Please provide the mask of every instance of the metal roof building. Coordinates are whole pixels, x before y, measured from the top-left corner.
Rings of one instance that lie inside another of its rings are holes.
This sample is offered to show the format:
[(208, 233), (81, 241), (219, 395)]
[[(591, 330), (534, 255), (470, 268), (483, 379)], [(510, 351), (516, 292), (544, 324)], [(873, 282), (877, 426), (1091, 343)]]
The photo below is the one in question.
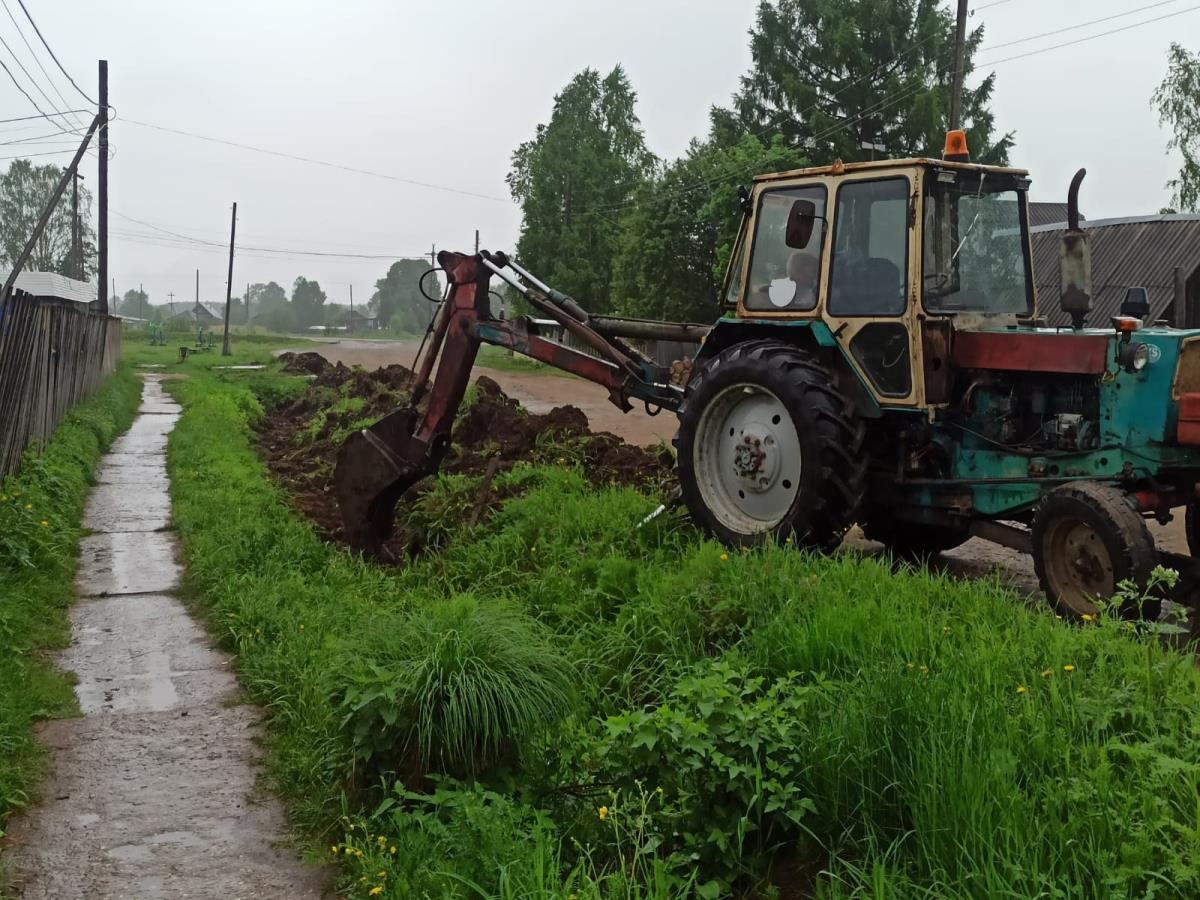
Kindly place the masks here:
[[(62, 300), (85, 304), (93, 304), (97, 299), (97, 291), (95, 286), (87, 282), (69, 278), (56, 273), (35, 271), (21, 271), (17, 276), (14, 287), (35, 297)], [(0, 274), (0, 280), (8, 276), (8, 270)]]
[[(1093, 304), (1087, 318), (1088, 326), (1107, 326), (1112, 316), (1116, 315), (1129, 287), (1145, 287), (1150, 303), (1150, 321), (1164, 319), (1173, 324), (1200, 328), (1200, 214), (1169, 214), (1093, 220), (1080, 223), (1089, 232), (1092, 264)], [(1070, 317), (1060, 307), (1059, 239), (1066, 227), (1065, 221), (1031, 228), (1033, 263), (1040, 315), (1054, 326), (1070, 325)]]

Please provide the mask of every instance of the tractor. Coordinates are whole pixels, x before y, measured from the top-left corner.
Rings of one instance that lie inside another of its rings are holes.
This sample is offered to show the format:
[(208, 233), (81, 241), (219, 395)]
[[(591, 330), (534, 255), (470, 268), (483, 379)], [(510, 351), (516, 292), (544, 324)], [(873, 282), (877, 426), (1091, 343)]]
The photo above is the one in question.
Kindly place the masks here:
[[(743, 217), (724, 284), (722, 316), (712, 325), (658, 322), (593, 315), (501, 253), (438, 254), (448, 285), (418, 358), (411, 403), (348, 438), (340, 453), (334, 483), (348, 538), (365, 549), (377, 549), (391, 529), (395, 505), (411, 485), (438, 469), (481, 342), (502, 346), (606, 386), (615, 405), (676, 412), (678, 496), (695, 521), (727, 545), (746, 546), (773, 540), (820, 550), (835, 548), (853, 524), (901, 557), (926, 557), (979, 536), (1031, 554), (1045, 596), (1066, 616), (1092, 615), (1127, 582), (1145, 587), (1156, 564), (1181, 573), (1177, 596), (1190, 596), (1198, 575), (1192, 557), (1157, 550), (1146, 521), (1165, 522), (1183, 508), (1190, 549), (1200, 556), (1196, 493), (1200, 470), (1200, 334), (1145, 321), (1135, 295), (1105, 329), (1083, 327), (1091, 301), (1089, 242), (1077, 216), (1081, 169), (1068, 192), (1069, 225), (1060, 250), (1063, 308), (1072, 316), (1072, 327), (1050, 327), (1038, 315), (1031, 261), (1026, 170), (970, 163), (963, 133), (950, 132), (943, 157), (845, 163), (758, 176), (741, 195)], [(637, 348), (644, 338), (697, 343), (685, 385)], [(539, 317), (494, 318), (487, 297), (493, 275), (519, 291)], [(1122, 591), (1124, 615), (1156, 616), (1161, 598), (1154, 591)]]

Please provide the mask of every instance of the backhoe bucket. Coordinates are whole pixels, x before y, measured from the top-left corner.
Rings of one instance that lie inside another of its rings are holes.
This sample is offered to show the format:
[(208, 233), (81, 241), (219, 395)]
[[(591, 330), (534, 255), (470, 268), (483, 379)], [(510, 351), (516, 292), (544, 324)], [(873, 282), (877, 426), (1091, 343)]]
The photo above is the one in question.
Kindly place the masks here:
[(340, 448), (334, 475), (334, 490), (342, 518), (346, 540), (352, 546), (373, 553), (378, 552), (393, 531), (395, 506), (400, 497), (426, 473), (421, 467), (405, 461), (402, 454), (396, 453), (408, 439), (417, 415), (413, 409), (403, 409), (390, 414), (369, 428), (350, 435)]

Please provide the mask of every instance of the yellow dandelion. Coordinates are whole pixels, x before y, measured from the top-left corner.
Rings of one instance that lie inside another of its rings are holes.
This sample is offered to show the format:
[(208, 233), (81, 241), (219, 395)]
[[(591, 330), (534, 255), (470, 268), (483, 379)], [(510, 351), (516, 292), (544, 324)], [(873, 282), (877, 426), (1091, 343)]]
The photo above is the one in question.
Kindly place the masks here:
[(598, 816), (601, 821), (605, 821), (607, 818), (609, 810), (607, 806), (600, 806), (598, 812)]
[(722, 553), (720, 556), (720, 560), (723, 561), (728, 561), (729, 557), (728, 553)]
[(27, 503), (24, 508), (27, 510), (32, 510), (32, 505), (31, 503)]
[(1072, 664), (1067, 664), (1062, 667), (1064, 671), (1069, 673), (1075, 671), (1076, 667)]
[(1094, 621), (1095, 617), (1093, 614), (1085, 613), (1081, 615), (1082, 621), (1089, 622)]
[(304, 630), (305, 626), (302, 622), (299, 626), (300, 631), (301, 630)]
[(41, 527), (48, 527), (49, 523), (48, 520), (43, 519), (40, 523)]
[(557, 464), (562, 465), (566, 463), (566, 459), (563, 457), (559, 457), (557, 460)]
[(1026, 693), (1026, 688), (1023, 686), (1019, 686), (1016, 688), (1016, 692), (1018, 695), (1022, 695)]
[(1050, 678), (1053, 673), (1053, 669), (1047, 669), (1041, 672), (1042, 678)]
[(397, 852), (396, 846), (391, 846), (389, 849), (389, 853), (394, 856)]
[(377, 839), (377, 843), (380, 848), (384, 847), (387, 842), (385, 836), (379, 836)]
[(906, 668), (911, 671), (915, 669), (915, 664), (911, 662), (907, 662), (909, 663), (906, 663)]
[(379, 878), (385, 878), (387, 874), (385, 870), (380, 870), (377, 874), (378, 879)]
[(944, 626), (943, 629), (943, 635), (947, 635), (951, 633), (951, 630), (949, 626)]
[(923, 665), (919, 667), (919, 671), (923, 674), (927, 674), (929, 670), (927, 666)]
[(368, 891), (369, 896), (379, 896), (383, 892), (383, 888), (381, 885), (377, 885)]
[(360, 849), (356, 850), (355, 851), (355, 857), (361, 859), (364, 855), (363, 851)]
[(332, 854), (337, 855), (339, 851), (337, 846), (333, 845), (330, 849)]

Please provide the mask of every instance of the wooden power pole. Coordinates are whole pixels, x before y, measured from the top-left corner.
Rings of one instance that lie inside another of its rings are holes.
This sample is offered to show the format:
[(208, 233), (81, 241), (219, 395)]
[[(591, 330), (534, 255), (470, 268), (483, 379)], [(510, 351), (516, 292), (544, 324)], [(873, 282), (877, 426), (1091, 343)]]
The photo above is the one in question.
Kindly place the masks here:
[(109, 153), (108, 138), (108, 71), (107, 60), (99, 60), (99, 90), (98, 171), (97, 188), (98, 200), (97, 235), (98, 265), (98, 305), (100, 313), (107, 314), (109, 310), (108, 281), (108, 160)]
[(949, 130), (958, 130), (961, 126), (961, 114), (965, 59), (966, 22), (968, 13), (968, 0), (958, 0), (957, 9), (957, 19), (955, 43), (955, 63), (949, 124)]
[(232, 208), (231, 231), (229, 255), (226, 302), (224, 318), (224, 330), (222, 356), (231, 356), (230, 337), (230, 317), (232, 282), (237, 213), (237, 205), (235, 201)]

